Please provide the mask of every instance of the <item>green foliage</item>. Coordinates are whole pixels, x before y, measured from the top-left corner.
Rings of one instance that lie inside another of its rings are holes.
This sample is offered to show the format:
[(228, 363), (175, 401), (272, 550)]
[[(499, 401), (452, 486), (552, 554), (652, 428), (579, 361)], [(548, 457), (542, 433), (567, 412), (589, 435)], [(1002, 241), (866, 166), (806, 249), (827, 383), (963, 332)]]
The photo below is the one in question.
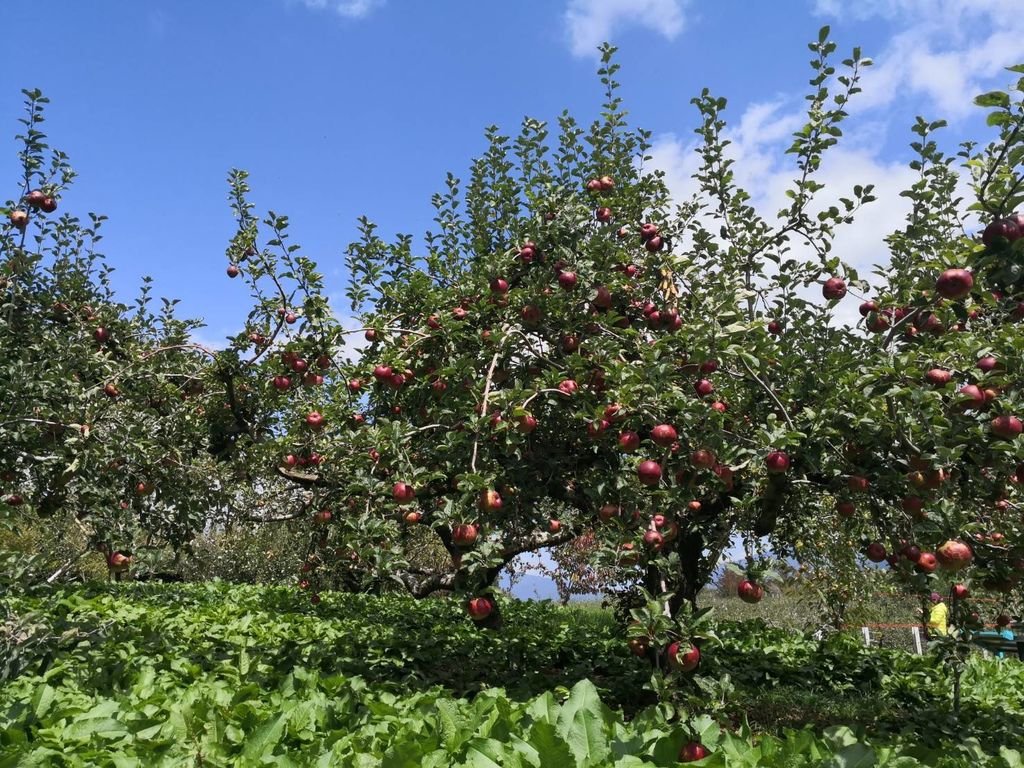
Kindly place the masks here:
[(822, 642), (757, 623), (720, 623), (714, 628), (723, 645), (701, 664), (705, 680), (730, 675), (732, 690), (718, 720), (637, 701), (644, 665), (626, 654), (618, 631), (604, 612), (510, 603), (503, 632), (482, 636), (446, 601), (326, 594), (316, 611), (290, 590), (217, 584), (164, 587), (124, 584), (59, 591), (48, 597), (8, 600), (13, 617), (35, 612), (34, 645), (25, 649), (18, 675), (0, 688), (0, 765), (171, 765), (203, 761), (203, 765), (491, 766), (673, 766), (681, 745), (697, 737), (714, 753), (705, 765), (751, 766), (890, 765), (1015, 767), (1013, 748), (1024, 736), (1024, 665), (971, 659), (966, 667), (964, 703), (958, 717), (933, 692), (947, 673), (927, 658), (867, 649), (840, 634)]

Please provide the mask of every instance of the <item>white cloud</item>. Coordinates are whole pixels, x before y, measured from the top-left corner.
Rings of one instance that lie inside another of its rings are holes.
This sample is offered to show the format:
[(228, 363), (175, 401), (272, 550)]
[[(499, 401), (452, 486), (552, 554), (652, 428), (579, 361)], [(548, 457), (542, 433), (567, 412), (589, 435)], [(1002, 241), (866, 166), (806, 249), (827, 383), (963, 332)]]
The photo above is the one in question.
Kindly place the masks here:
[[(839, 197), (851, 197), (854, 185), (874, 184), (876, 200), (862, 208), (852, 224), (840, 227), (833, 245), (833, 254), (858, 271), (861, 279), (869, 279), (872, 267), (888, 262), (889, 256), (884, 238), (904, 225), (910, 202), (899, 194), (916, 179), (916, 174), (902, 162), (889, 162), (879, 156), (886, 124), (859, 120), (856, 131), (848, 132), (840, 145), (828, 151), (815, 179), (826, 186), (815, 197), (811, 214), (838, 203)], [(731, 142), (726, 152), (735, 162), (733, 167), (736, 183), (751, 195), (751, 205), (770, 223), (777, 222), (776, 213), (790, 204), (786, 194), (797, 175), (793, 157), (783, 153), (791, 141), (791, 134), (803, 125), (805, 117), (794, 104), (780, 100), (750, 105), (724, 137)], [(674, 135), (667, 134), (655, 138), (651, 152), (653, 165), (665, 172), (666, 181), (676, 200), (686, 200), (698, 190), (692, 176), (699, 166), (696, 140), (684, 142)], [(857, 322), (859, 301), (852, 297), (837, 307), (836, 318), (839, 323)], [(810, 258), (813, 254), (810, 248), (793, 241), (794, 256)]]
[(347, 18), (358, 19), (367, 16), (370, 12), (383, 5), (386, 0), (301, 0), (306, 7), (316, 10), (331, 9), (340, 16)]
[(814, 11), (827, 19), (865, 20), (881, 16), (894, 28), (894, 34), (876, 59), (876, 66), (866, 71), (863, 79), (864, 95), (859, 99), (861, 108), (883, 107), (912, 95), (929, 99), (937, 117), (958, 118), (970, 113), (973, 96), (994, 86), (1003, 86), (1009, 78), (1003, 68), (1024, 61), (1024, 17), (1017, 0), (863, 0), (854, 4), (841, 0), (815, 0)]
[(669, 40), (674, 39), (685, 27), (684, 7), (689, 0), (570, 0), (565, 16), (570, 46), (574, 56), (595, 55), (597, 46), (603, 42), (612, 40), (615, 30), (625, 25), (643, 26)]

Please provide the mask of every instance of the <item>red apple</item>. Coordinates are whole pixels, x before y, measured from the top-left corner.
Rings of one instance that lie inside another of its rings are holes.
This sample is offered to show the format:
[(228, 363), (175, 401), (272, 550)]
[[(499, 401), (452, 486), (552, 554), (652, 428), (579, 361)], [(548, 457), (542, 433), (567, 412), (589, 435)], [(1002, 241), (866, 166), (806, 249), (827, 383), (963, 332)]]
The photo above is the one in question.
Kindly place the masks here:
[(419, 523), (422, 519), (422, 514), (420, 511), (412, 510), (405, 513), (403, 520), (408, 524), (415, 524)]
[(879, 305), (874, 301), (866, 301), (859, 305), (859, 311), (862, 317), (867, 317), (870, 313), (879, 311)]
[(393, 486), (392, 493), (393, 499), (398, 503), (403, 504), (411, 502), (416, 496), (415, 490), (411, 485), (404, 482), (396, 482)]
[(549, 533), (554, 534), (558, 533), (561, 528), (561, 524), (559, 520), (555, 519), (550, 519), (548, 527)]
[(615, 518), (620, 516), (621, 512), (621, 508), (615, 504), (606, 503), (599, 508), (598, 512), (598, 516), (601, 521), (606, 523)]
[(517, 424), (518, 430), (524, 434), (528, 434), (532, 432), (536, 429), (538, 423), (536, 419), (532, 414), (526, 413), (518, 419)]
[(671, 425), (665, 424), (658, 424), (651, 431), (651, 439), (658, 445), (664, 447), (668, 447), (679, 438), (677, 432)]
[(476, 542), (478, 535), (478, 531), (476, 525), (472, 524), (460, 524), (453, 527), (452, 532), (452, 540), (458, 546), (471, 546)]
[(323, 426), (323, 416), (318, 412), (312, 410), (305, 418), (305, 422), (311, 429), (318, 430)]
[(781, 335), (783, 330), (783, 326), (780, 321), (772, 320), (767, 325), (767, 330), (769, 334), (774, 335)]
[(644, 223), (640, 229), (640, 236), (642, 241), (647, 241), (659, 234), (659, 228), (652, 223)]
[(377, 339), (377, 334), (376, 330), (372, 329), (367, 329), (364, 334), (364, 338), (368, 341), (372, 342)]
[(361, 389), (362, 383), (360, 379), (350, 379), (347, 385), (348, 390), (353, 393), (359, 392)]
[(612, 294), (608, 288), (604, 286), (599, 286), (596, 290), (593, 302), (594, 306), (600, 309), (606, 309), (610, 308), (613, 302)]
[(1003, 414), (991, 420), (991, 431), (998, 437), (1008, 440), (1012, 440), (1018, 437), (1024, 430), (1024, 425), (1018, 417), (1011, 415)]
[(612, 217), (612, 212), (610, 208), (602, 206), (596, 209), (595, 214), (596, 220), (603, 223), (606, 223), (610, 221)]
[(958, 393), (963, 399), (960, 405), (961, 409), (966, 410), (973, 410), (985, 408), (986, 398), (984, 391), (973, 383), (962, 387)]
[(705, 469), (711, 469), (716, 463), (716, 456), (710, 449), (702, 448), (692, 452), (690, 458), (691, 462), (695, 467)]
[(869, 480), (865, 477), (854, 475), (848, 476), (847, 483), (848, 487), (851, 492), (866, 492), (869, 486)]
[(475, 621), (481, 621), (490, 616), (495, 607), (493, 600), (488, 597), (474, 597), (467, 602), (467, 610), (471, 618)]
[(921, 552), (915, 564), (916, 570), (923, 573), (932, 573), (935, 571), (938, 564), (935, 554), (928, 552)]
[(654, 530), (648, 530), (644, 532), (643, 541), (645, 546), (656, 551), (660, 549), (663, 543), (663, 538), (661, 534)]
[(961, 541), (953, 539), (945, 542), (935, 551), (939, 562), (944, 569), (955, 571), (961, 570), (970, 564), (973, 556), (970, 547)]
[(978, 369), (985, 373), (989, 373), (1001, 366), (1000, 365), (997, 359), (991, 356), (987, 356), (979, 359), (976, 365)]
[(928, 370), (924, 377), (928, 383), (937, 386), (944, 386), (951, 381), (952, 375), (949, 371), (943, 369), (936, 368)]
[(683, 644), (679, 642), (672, 642), (667, 649), (667, 658), (669, 666), (672, 669), (684, 672), (691, 672), (698, 666), (700, 658), (700, 650), (694, 645), (689, 643)]
[(865, 551), (867, 557), (871, 562), (879, 563), (885, 560), (887, 552), (885, 546), (879, 542), (875, 541), (868, 544)]
[(856, 508), (854, 503), (849, 501), (838, 502), (836, 509), (839, 515), (846, 518), (849, 518), (855, 516)]
[(834, 301), (838, 301), (845, 297), (847, 291), (847, 287), (845, 281), (838, 277), (831, 277), (823, 284), (823, 295), (827, 300)]
[(695, 762), (704, 758), (709, 754), (708, 750), (699, 742), (689, 742), (681, 747), (678, 757), (679, 762), (687, 763), (691, 762)]
[(994, 245), (1001, 239), (1012, 242), (1020, 238), (1022, 234), (1017, 221), (1013, 218), (1003, 218), (991, 222), (984, 230), (982, 234), (982, 241), (985, 246), (990, 247)]
[(749, 580), (743, 580), (738, 584), (737, 593), (741, 600), (747, 603), (752, 604), (758, 603), (763, 599), (764, 593), (764, 589), (761, 585)]
[(702, 362), (699, 369), (701, 373), (706, 374), (715, 373), (718, 369), (718, 360), (711, 358), (713, 359), (708, 359)]
[(938, 294), (947, 299), (956, 300), (964, 298), (970, 294), (974, 281), (970, 271), (963, 269), (948, 269), (942, 273), (936, 282), (935, 289)]
[(36, 189), (29, 192), (24, 199), (27, 204), (36, 209), (40, 208), (47, 196), (40, 190)]
[(659, 484), (662, 476), (662, 470), (661, 465), (654, 461), (648, 460), (639, 464), (637, 468), (638, 477), (641, 483), (647, 486), (655, 486)]
[(603, 191), (609, 191), (614, 189), (615, 183), (612, 177), (606, 175), (599, 178), (599, 188)]
[(662, 250), (664, 246), (664, 240), (659, 234), (645, 241), (644, 244), (645, 249), (650, 252), (658, 252)]
[(964, 599), (969, 597), (970, 593), (968, 587), (962, 584), (955, 584), (952, 591), (955, 599)]
[(229, 278), (233, 278), (237, 277), (240, 273), (240, 269), (234, 264), (230, 264), (226, 269), (226, 273)]
[(557, 280), (560, 287), (567, 291), (574, 289), (576, 287), (578, 280), (576, 273), (569, 271), (563, 271), (558, 275)]
[(713, 383), (707, 379), (699, 379), (694, 385), (695, 391), (698, 396), (706, 396), (711, 395), (714, 391)]
[(384, 382), (390, 379), (393, 373), (391, 366), (381, 365), (376, 365), (373, 371), (373, 376), (380, 382)]
[(468, 314), (467, 310), (460, 306), (459, 306), (452, 309), (451, 312), (452, 316), (457, 320), (462, 320), (466, 318)]
[(767, 471), (771, 474), (780, 474), (784, 473), (789, 469), (791, 462), (788, 454), (783, 451), (773, 451), (766, 456), (765, 463)]
[(632, 452), (638, 449), (640, 445), (640, 436), (634, 431), (624, 431), (619, 435), (618, 442), (619, 449), (625, 452)]
[(111, 398), (117, 398), (120, 393), (117, 387), (112, 383), (108, 383), (103, 387), (104, 394)]
[(578, 391), (578, 383), (570, 378), (559, 383), (558, 388), (563, 394), (571, 395)]
[(93, 331), (93, 336), (96, 342), (103, 344), (108, 341), (110, 336), (109, 332), (106, 328), (102, 327), (98, 327)]
[(503, 503), (501, 496), (496, 490), (489, 489), (481, 492), (478, 502), (478, 508), (483, 511), (498, 511), (502, 509)]

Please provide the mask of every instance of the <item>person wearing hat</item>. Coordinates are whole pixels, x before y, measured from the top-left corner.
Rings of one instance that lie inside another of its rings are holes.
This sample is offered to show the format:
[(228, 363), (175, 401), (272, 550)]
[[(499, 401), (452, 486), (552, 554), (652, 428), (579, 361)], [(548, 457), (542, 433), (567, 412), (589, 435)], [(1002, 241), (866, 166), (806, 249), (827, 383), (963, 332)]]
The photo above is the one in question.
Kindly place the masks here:
[(930, 599), (932, 605), (928, 614), (927, 627), (928, 633), (930, 638), (940, 636), (944, 636), (948, 635), (948, 607), (943, 601), (941, 594), (937, 592), (931, 592)]

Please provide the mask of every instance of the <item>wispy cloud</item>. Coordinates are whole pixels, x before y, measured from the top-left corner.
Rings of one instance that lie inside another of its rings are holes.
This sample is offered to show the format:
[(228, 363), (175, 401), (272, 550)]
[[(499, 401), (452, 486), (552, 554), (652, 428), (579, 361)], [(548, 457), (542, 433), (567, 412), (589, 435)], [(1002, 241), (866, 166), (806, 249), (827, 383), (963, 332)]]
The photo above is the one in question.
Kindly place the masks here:
[(361, 19), (377, 8), (384, 5), (385, 0), (302, 0), (303, 4), (310, 9), (319, 10), (331, 10), (340, 16), (352, 19)]
[(837, 0), (815, 0), (814, 11), (827, 20), (864, 20), (882, 17), (895, 31), (876, 58), (876, 66), (866, 72), (863, 80), (864, 94), (859, 100), (861, 108), (882, 107), (909, 97), (923, 97), (939, 116), (958, 118), (970, 113), (973, 96), (993, 85), (1005, 85), (1005, 66), (1024, 62), (1024, 16), (1017, 0), (864, 0), (854, 3)]
[(627, 25), (641, 26), (672, 41), (685, 27), (684, 8), (690, 0), (570, 0), (565, 16), (569, 43), (574, 56), (594, 56), (598, 45), (606, 41), (613, 42), (617, 30)]

